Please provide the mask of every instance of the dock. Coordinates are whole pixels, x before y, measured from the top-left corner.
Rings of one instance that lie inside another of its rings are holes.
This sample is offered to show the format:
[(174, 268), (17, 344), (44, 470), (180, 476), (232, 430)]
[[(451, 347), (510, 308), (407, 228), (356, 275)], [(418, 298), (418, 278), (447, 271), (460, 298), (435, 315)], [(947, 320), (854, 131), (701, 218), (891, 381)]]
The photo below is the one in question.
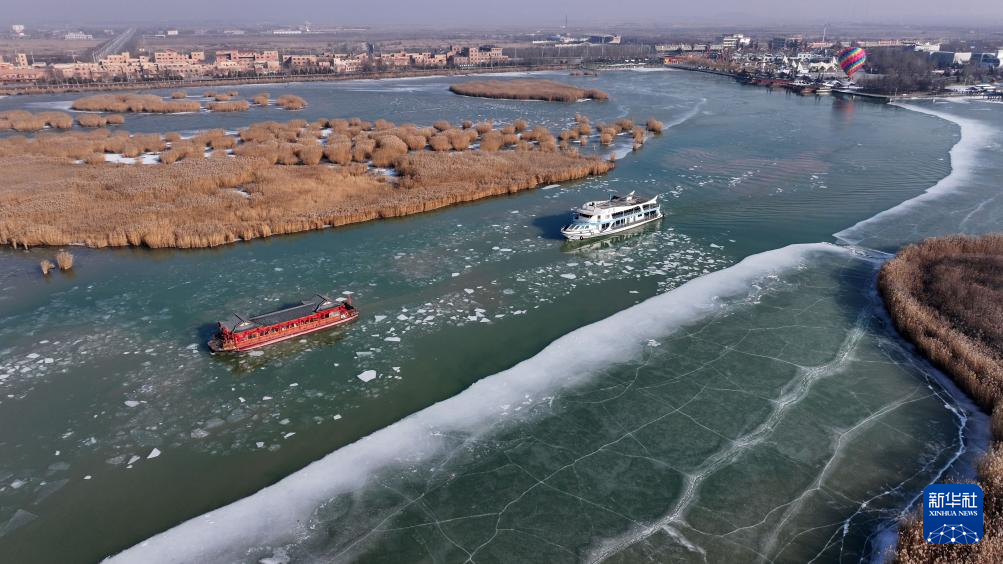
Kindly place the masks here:
[(832, 93), (839, 96), (854, 98), (860, 98), (879, 103), (887, 103), (893, 100), (893, 96), (867, 93), (856, 90), (834, 89), (833, 88)]

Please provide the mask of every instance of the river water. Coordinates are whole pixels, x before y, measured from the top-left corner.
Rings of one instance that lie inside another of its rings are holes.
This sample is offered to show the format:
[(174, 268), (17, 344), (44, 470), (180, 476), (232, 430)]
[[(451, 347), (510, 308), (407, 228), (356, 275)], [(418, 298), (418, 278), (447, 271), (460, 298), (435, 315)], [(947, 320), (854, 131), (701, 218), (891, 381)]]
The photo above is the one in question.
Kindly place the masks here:
[[(452, 96), (443, 78), (240, 87), (241, 93), (298, 93), (312, 104), (296, 114), (272, 108), (243, 113), (128, 117), (131, 132), (232, 128), (267, 119), (357, 117), (427, 124), (437, 119), (527, 119), (559, 129), (581, 112), (598, 121), (652, 115), (672, 126), (638, 152), (625, 154), (611, 174), (400, 219), (195, 251), (77, 250), (74, 272), (41, 279), (36, 265), (50, 250), (0, 250), (0, 553), (18, 562), (93, 562), (112, 555), (115, 562), (546, 561), (868, 561), (887, 549), (890, 526), (928, 482), (966, 472), (987, 440), (985, 417), (893, 332), (873, 288), (877, 268), (898, 246), (940, 233), (995, 231), (1003, 216), (999, 187), (1003, 107), (983, 102), (922, 102), (893, 106), (789, 95), (689, 72), (623, 72), (593, 78), (553, 77), (608, 90), (611, 102), (569, 104), (484, 100)], [(204, 345), (216, 318), (280, 306), (316, 292), (352, 296), (363, 316), (354, 326), (234, 358), (209, 355)], [(662, 196), (665, 220), (630, 235), (576, 248), (562, 244), (556, 231), (577, 203), (633, 190)], [(68, 96), (0, 99), (0, 109), (67, 107)]]

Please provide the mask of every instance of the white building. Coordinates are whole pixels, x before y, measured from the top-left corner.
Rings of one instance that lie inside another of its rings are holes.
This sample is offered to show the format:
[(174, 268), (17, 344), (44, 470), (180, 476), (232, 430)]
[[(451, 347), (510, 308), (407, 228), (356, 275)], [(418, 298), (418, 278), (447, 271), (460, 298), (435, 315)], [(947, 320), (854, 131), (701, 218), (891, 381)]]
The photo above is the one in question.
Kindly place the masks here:
[(923, 52), (931, 53), (940, 51), (941, 44), (937, 43), (924, 42), (915, 46), (915, 50)]
[(64, 40), (89, 40), (93, 39), (93, 35), (82, 33), (84, 32), (70, 32), (64, 35)]

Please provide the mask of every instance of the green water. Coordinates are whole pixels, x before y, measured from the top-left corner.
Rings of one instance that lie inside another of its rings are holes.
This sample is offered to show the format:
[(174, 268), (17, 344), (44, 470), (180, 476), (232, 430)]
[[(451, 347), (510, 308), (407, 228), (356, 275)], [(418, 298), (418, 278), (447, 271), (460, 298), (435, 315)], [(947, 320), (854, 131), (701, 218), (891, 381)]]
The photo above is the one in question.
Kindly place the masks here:
[[(580, 112), (597, 121), (654, 115), (673, 127), (621, 161), (610, 175), (407, 218), (197, 251), (77, 250), (75, 272), (42, 280), (36, 266), (47, 250), (0, 251), (0, 550), (17, 562), (95, 561), (290, 476), (271, 497), (258, 496), (186, 524), (121, 556), (124, 561), (330, 561), (635, 561), (639, 559), (829, 561), (868, 559), (876, 537), (929, 481), (969, 465), (984, 419), (890, 331), (872, 289), (881, 254), (809, 248), (793, 264), (724, 270), (745, 258), (793, 244), (846, 240), (886, 251), (933, 233), (995, 230), (1003, 208), (993, 197), (1003, 112), (993, 105), (927, 104), (964, 125), (908, 109), (779, 94), (684, 72), (621, 72), (594, 78), (560, 78), (609, 90), (610, 103), (560, 104), (469, 99), (449, 95), (446, 79), (245, 87), (242, 94), (296, 92), (312, 104), (297, 114), (271, 109), (223, 115), (129, 116), (130, 131), (233, 128), (264, 119), (359, 117), (428, 124), (437, 119), (527, 119), (558, 129)], [(236, 358), (210, 356), (204, 348), (214, 320), (234, 311), (258, 312), (316, 293), (350, 292), (364, 315), (359, 324)], [(661, 194), (667, 217), (655, 226), (607, 243), (569, 249), (556, 235), (571, 206), (611, 191)], [(699, 314), (676, 319), (680, 304), (643, 301), (686, 284)], [(947, 197), (932, 198), (843, 232), (945, 180)], [(0, 99), (0, 109), (61, 107), (65, 97)], [(707, 280), (713, 272), (742, 282), (725, 293)], [(636, 304), (623, 322), (592, 325)], [(368, 384), (355, 377), (367, 369), (380, 375)], [(333, 452), (305, 473), (296, 471)]]

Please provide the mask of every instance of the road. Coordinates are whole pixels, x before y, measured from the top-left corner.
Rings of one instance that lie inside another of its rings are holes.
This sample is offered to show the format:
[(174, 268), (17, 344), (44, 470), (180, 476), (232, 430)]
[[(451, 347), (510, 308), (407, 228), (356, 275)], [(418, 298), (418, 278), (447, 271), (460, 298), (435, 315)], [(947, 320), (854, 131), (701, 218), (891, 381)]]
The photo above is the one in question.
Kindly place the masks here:
[(136, 28), (130, 28), (107, 42), (99, 48), (94, 51), (93, 55), (95, 60), (100, 60), (112, 54), (120, 53), (123, 48), (132, 38), (136, 31)]

